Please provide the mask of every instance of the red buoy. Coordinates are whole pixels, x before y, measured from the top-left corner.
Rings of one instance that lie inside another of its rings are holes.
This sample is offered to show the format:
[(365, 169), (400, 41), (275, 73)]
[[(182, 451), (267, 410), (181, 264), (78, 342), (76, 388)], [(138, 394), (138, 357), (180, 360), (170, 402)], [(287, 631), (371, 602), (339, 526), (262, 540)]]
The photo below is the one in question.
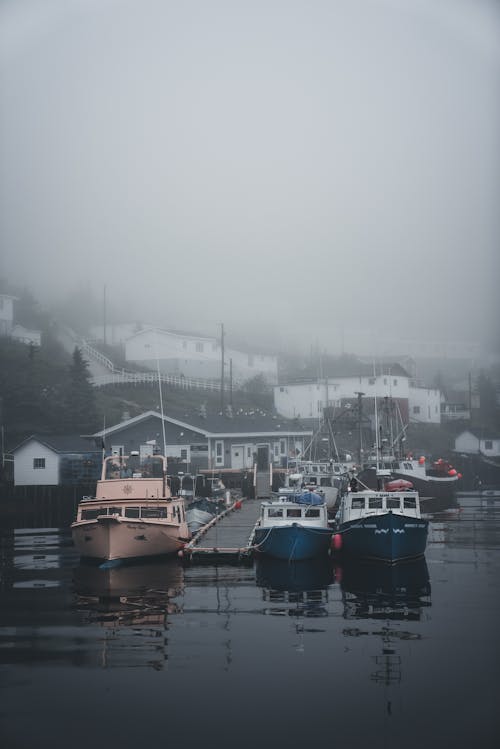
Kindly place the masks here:
[(339, 533), (333, 535), (332, 542), (332, 546), (335, 551), (337, 551), (341, 550), (343, 541), (342, 540), (342, 535)]
[(241, 509), (242, 505), (242, 501), (240, 500), (239, 500), (235, 502), (235, 509)]
[(457, 475), (457, 471), (453, 468), (449, 470), (448, 473), (449, 476), (453, 476)]

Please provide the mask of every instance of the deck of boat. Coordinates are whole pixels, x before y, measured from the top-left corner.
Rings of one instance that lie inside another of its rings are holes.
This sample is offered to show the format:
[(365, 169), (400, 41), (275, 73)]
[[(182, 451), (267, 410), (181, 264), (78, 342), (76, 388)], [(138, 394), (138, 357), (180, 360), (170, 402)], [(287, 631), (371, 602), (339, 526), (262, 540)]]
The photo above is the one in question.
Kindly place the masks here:
[(260, 500), (243, 498), (237, 500), (222, 513), (200, 529), (179, 554), (184, 562), (202, 562), (213, 563), (222, 561), (234, 563), (250, 563), (252, 559), (251, 536), (260, 512)]

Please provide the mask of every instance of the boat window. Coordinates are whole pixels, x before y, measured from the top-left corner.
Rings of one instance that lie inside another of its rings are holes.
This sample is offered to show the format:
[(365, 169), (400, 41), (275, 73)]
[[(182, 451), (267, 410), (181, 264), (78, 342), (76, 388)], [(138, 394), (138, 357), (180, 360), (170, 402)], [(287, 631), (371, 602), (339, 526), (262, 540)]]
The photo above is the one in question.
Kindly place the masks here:
[(351, 505), (352, 509), (364, 509), (365, 507), (365, 498), (353, 498), (351, 501)]
[(322, 486), (330, 486), (330, 481), (329, 477), (321, 477), (320, 484)]
[(383, 502), (382, 498), (379, 498), (375, 497), (373, 498), (369, 498), (368, 502), (369, 506), (369, 509), (381, 509), (382, 507)]
[(101, 509), (95, 510), (97, 509), (91, 509), (93, 510), (87, 509), (89, 510), (82, 510), (82, 515), (81, 513), (82, 520), (90, 520), (95, 519), (100, 515), (104, 513)]
[(151, 508), (141, 507), (141, 518), (167, 518), (167, 512), (166, 508)]
[(139, 508), (137, 507), (126, 507), (125, 510), (125, 517), (134, 518), (139, 518)]
[(268, 513), (268, 517), (283, 517), (283, 508), (269, 508)]
[(394, 498), (387, 498), (386, 501), (386, 505), (387, 509), (399, 509), (400, 507), (400, 498), (396, 498), (392, 497)]
[(405, 462), (404, 464), (404, 468), (407, 470), (413, 470), (413, 465), (411, 463)]
[(287, 509), (287, 517), (300, 518), (302, 514), (301, 509), (299, 508), (289, 508), (291, 509)]
[(305, 513), (307, 517), (318, 517), (320, 516), (320, 512), (319, 508), (308, 508)]
[(317, 485), (317, 477), (315, 476), (311, 476), (307, 478), (307, 483), (313, 485)]
[(410, 509), (416, 509), (416, 499), (412, 497), (404, 497), (404, 507)]

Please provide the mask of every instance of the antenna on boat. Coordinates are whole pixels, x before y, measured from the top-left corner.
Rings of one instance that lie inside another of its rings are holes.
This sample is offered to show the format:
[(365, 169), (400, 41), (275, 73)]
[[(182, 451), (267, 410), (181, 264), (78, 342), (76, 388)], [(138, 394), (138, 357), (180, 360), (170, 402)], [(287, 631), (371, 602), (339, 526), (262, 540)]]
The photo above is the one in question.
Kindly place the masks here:
[(376, 454), (376, 470), (377, 476), (379, 471), (379, 454), (380, 446), (378, 418), (377, 397), (377, 380), (375, 362), (375, 358), (373, 361), (373, 371), (375, 383), (374, 411), (375, 415), (375, 420), (376, 440), (375, 444)]
[(159, 392), (160, 404), (160, 408), (162, 424), (163, 450), (163, 454), (166, 459), (166, 444), (165, 427), (163, 405), (162, 388), (158, 350), (157, 331), (156, 336), (155, 346), (156, 350), (157, 370)]

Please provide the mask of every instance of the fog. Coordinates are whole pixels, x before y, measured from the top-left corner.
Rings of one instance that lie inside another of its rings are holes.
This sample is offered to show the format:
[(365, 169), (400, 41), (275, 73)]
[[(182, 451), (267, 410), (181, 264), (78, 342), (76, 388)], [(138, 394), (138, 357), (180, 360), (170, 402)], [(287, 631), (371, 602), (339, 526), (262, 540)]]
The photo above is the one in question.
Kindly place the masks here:
[(141, 320), (215, 335), (222, 321), (229, 333), (284, 345), (317, 343), (329, 351), (352, 350), (364, 334), (376, 352), (377, 340), (389, 337), (476, 342), (489, 346), (498, 338), (500, 202), (500, 5), (493, 0), (185, 0), (4, 0), (0, 5), (1, 108), (0, 113), (0, 277), (28, 285), (40, 300), (51, 303), (87, 283), (99, 299), (105, 285), (109, 304), (124, 321)]

